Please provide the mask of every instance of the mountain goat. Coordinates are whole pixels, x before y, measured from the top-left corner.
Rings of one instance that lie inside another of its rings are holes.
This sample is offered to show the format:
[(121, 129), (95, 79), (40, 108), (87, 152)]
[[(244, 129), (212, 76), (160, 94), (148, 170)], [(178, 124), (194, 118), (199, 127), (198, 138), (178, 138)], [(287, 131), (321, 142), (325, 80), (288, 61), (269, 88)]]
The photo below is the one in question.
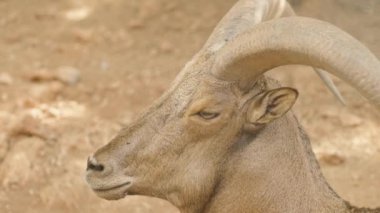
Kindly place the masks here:
[(354, 38), (330, 24), (309, 18), (285, 17), (294, 14), (285, 0), (240, 0), (227, 14), (217, 26), (204, 46), (181, 71), (170, 88), (144, 113), (135, 121), (123, 130), (109, 143), (95, 152), (88, 160), (86, 179), (95, 193), (104, 199), (120, 199), (128, 195), (142, 195), (158, 197), (169, 201), (184, 213), (205, 212), (229, 213), (236, 212), (380, 212), (380, 210), (357, 209), (342, 199), (332, 190), (322, 175), (307, 136), (290, 110), (297, 98), (298, 92), (294, 89), (280, 86), (277, 82), (264, 76), (265, 72), (279, 66), (291, 64), (301, 64), (323, 69), (346, 81), (373, 103), (376, 108), (380, 110), (380, 62), (371, 52)]

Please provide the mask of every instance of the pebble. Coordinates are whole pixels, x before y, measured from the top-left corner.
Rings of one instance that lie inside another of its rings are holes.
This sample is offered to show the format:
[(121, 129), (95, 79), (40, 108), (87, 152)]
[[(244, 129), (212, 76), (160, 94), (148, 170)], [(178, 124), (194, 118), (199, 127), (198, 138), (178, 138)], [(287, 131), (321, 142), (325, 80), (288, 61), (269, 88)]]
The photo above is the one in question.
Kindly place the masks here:
[(41, 70), (34, 71), (27, 75), (27, 78), (31, 81), (36, 82), (49, 81), (54, 80), (55, 76), (54, 77), (54, 73), (50, 72), (49, 71), (45, 69), (41, 69)]
[(55, 139), (56, 137), (56, 133), (53, 129), (53, 127), (52, 127), (47, 124), (46, 124), (41, 120), (30, 115), (27, 115), (22, 118), (18, 124), (12, 129), (11, 134), (14, 136), (20, 135), (35, 136), (44, 139)]
[(323, 163), (324, 163), (328, 165), (335, 166), (342, 165), (346, 161), (345, 157), (339, 154), (335, 153), (321, 153), (319, 156), (319, 160)]
[(70, 10), (66, 11), (64, 15), (67, 20), (74, 21), (80, 21), (85, 19), (92, 13), (91, 8), (85, 7), (81, 7), (77, 8), (74, 8)]
[(64, 83), (69, 85), (73, 85), (77, 84), (80, 80), (81, 77), (80, 72), (77, 68), (72, 67), (68, 66), (62, 66), (64, 67), (59, 67), (57, 70), (57, 76), (56, 74), (57, 79)]
[(50, 101), (56, 99), (58, 95), (62, 92), (64, 87), (62, 83), (60, 82), (48, 82), (50, 83), (34, 85), (30, 88), (29, 93), (31, 96), (32, 97), (38, 100), (46, 101)]
[(62, 67), (58, 67), (55, 71), (50, 71), (46, 69), (44, 69), (38, 70), (27, 75), (27, 77), (30, 81), (37, 82), (41, 82), (52, 81), (57, 80), (62, 82), (63, 83), (71, 86), (77, 84), (80, 80), (81, 76), (80, 72), (77, 68), (69, 66), (60, 66)]
[(362, 118), (358, 116), (353, 114), (345, 113), (343, 116), (343, 114), (339, 117), (341, 122), (343, 126), (352, 127), (360, 126), (363, 122), (364, 122)]
[(134, 19), (136, 20), (130, 20), (127, 25), (129, 25), (127, 26), (131, 29), (139, 29), (143, 28), (145, 24), (144, 23), (142, 20)]
[(37, 107), (38, 103), (37, 100), (36, 100), (32, 98), (29, 97), (22, 99), (18, 101), (17, 105), (22, 108), (27, 109), (33, 108)]

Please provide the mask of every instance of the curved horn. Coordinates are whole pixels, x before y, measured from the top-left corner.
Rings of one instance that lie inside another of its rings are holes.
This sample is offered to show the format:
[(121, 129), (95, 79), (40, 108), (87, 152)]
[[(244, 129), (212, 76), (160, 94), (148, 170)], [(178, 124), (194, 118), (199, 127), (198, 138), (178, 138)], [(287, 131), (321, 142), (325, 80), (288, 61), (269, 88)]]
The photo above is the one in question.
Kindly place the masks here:
[(294, 17), (289, 17), (266, 22), (257, 25), (245, 33), (239, 35), (232, 41), (226, 44), (216, 57), (214, 66), (212, 71), (217, 77), (228, 80), (237, 81), (242, 89), (248, 89), (258, 76), (271, 69), (280, 66), (290, 64), (301, 64), (321, 68), (331, 73), (344, 80), (353, 86), (364, 96), (374, 103), (379, 110), (380, 108), (380, 62), (366, 47), (350, 35), (328, 23), (308, 18)]
[[(222, 48), (226, 43), (237, 35), (253, 27), (257, 24), (261, 22), (281, 17), (292, 16), (296, 15), (292, 8), (286, 0), (240, 0), (234, 5), (218, 24), (212, 33), (204, 46), (207, 51), (216, 52)], [(341, 94), (327, 74), (320, 70), (314, 68), (315, 71), (329, 89), (340, 102), (344, 104), (344, 100)]]
[(263, 21), (280, 17), (286, 9), (290, 8), (286, 0), (240, 0), (234, 5), (222, 19), (215, 28), (211, 34), (205, 45), (205, 48), (213, 52), (215, 52), (225, 45), (227, 41), (233, 39), (234, 37), (250, 28)]
[[(332, 80), (324, 70), (318, 69), (313, 67), (313, 68), (316, 73), (320, 78), (326, 86), (335, 97), (342, 105), (346, 105), (345, 101), (342, 95)], [(284, 17), (291, 16), (296, 16), (296, 15), (293, 9), (287, 4), (283, 14)]]

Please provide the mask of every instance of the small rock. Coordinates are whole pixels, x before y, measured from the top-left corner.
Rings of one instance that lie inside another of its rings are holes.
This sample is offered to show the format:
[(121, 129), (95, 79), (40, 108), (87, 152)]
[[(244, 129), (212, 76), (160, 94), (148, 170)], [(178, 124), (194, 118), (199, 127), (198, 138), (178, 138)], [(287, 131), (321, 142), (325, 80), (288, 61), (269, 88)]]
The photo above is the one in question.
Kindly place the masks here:
[(33, 72), (27, 75), (27, 78), (31, 81), (35, 82), (50, 81), (55, 79), (55, 74), (44, 69), (42, 69)]
[(18, 106), (24, 109), (26, 108), (28, 109), (36, 107), (38, 104), (38, 102), (36, 100), (29, 97), (28, 97), (24, 99), (22, 99), (18, 102)]
[(7, 73), (0, 73), (0, 84), (7, 85), (11, 85), (13, 82), (13, 78)]
[(340, 115), (340, 120), (342, 124), (343, 125), (349, 127), (355, 127), (361, 125), (363, 123), (363, 119), (353, 114), (345, 113)]
[(57, 69), (57, 79), (64, 83), (69, 85), (73, 85), (77, 84), (80, 80), (80, 71), (74, 67), (64, 66)]
[(55, 72), (53, 71), (49, 71), (45, 69), (40, 70), (30, 73), (32, 74), (27, 75), (27, 77), (30, 81), (37, 82), (41, 82), (52, 81), (57, 80), (69, 85), (73, 85), (79, 82), (80, 78), (80, 71), (77, 69), (73, 67), (67, 66), (63, 66), (58, 68)]
[(67, 20), (74, 21), (80, 21), (86, 19), (91, 13), (91, 9), (87, 7), (80, 7), (78, 8), (74, 8), (70, 10), (66, 11), (66, 13), (64, 15)]
[(41, 120), (34, 117), (30, 115), (25, 115), (20, 121), (11, 131), (11, 135), (14, 136), (22, 135), (31, 136), (35, 136), (44, 139), (52, 139), (56, 138), (56, 134), (52, 127), (46, 124)]
[(64, 87), (62, 83), (60, 82), (49, 82), (51, 83), (34, 85), (31, 87), (29, 92), (32, 97), (38, 100), (46, 101), (50, 101), (55, 99), (63, 90)]
[(321, 162), (327, 164), (327, 165), (336, 166), (340, 165), (344, 163), (346, 159), (342, 156), (336, 153), (322, 153), (321, 155), (320, 153), (319, 159)]
[(50, 85), (49, 83), (50, 93), (55, 97), (62, 92), (62, 91), (64, 87), (62, 83), (58, 82), (52, 82)]
[(33, 86), (29, 88), (28, 92), (28, 96), (29, 96), (35, 99), (41, 100), (45, 100), (50, 99), (49, 94), (49, 89), (46, 85), (42, 84), (43, 85), (33, 85)]
[(128, 25), (130, 29), (140, 29), (144, 27), (144, 22), (142, 20), (134, 19), (136, 20), (132, 20), (128, 22)]

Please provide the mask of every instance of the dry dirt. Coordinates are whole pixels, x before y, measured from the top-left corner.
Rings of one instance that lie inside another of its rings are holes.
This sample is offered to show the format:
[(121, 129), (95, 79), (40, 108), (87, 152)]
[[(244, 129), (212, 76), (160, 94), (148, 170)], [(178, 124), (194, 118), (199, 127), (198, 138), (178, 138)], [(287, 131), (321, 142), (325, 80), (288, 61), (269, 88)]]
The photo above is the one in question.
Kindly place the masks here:
[[(127, 124), (164, 91), (184, 64), (201, 46), (216, 23), (234, 2), (234, 0), (194, 0), (190, 1), (156, 0), (28, 0), (0, 0), (0, 212), (154, 212), (178, 212), (168, 202), (152, 198), (132, 197), (113, 202), (98, 199), (87, 186), (83, 177), (87, 157), (98, 147), (106, 143), (122, 126)], [(340, 105), (324, 87), (316, 76), (309, 68), (292, 66), (273, 73), (287, 85), (297, 88), (302, 94), (294, 110), (309, 134), (325, 175), (332, 186), (342, 197), (359, 206), (380, 206), (380, 115), (346, 83), (334, 79), (349, 104), (346, 108)], [(314, 17), (334, 23), (349, 32), (369, 47), (380, 58), (380, 2), (375, 0), (293, 0), (297, 12), (302, 15)]]

